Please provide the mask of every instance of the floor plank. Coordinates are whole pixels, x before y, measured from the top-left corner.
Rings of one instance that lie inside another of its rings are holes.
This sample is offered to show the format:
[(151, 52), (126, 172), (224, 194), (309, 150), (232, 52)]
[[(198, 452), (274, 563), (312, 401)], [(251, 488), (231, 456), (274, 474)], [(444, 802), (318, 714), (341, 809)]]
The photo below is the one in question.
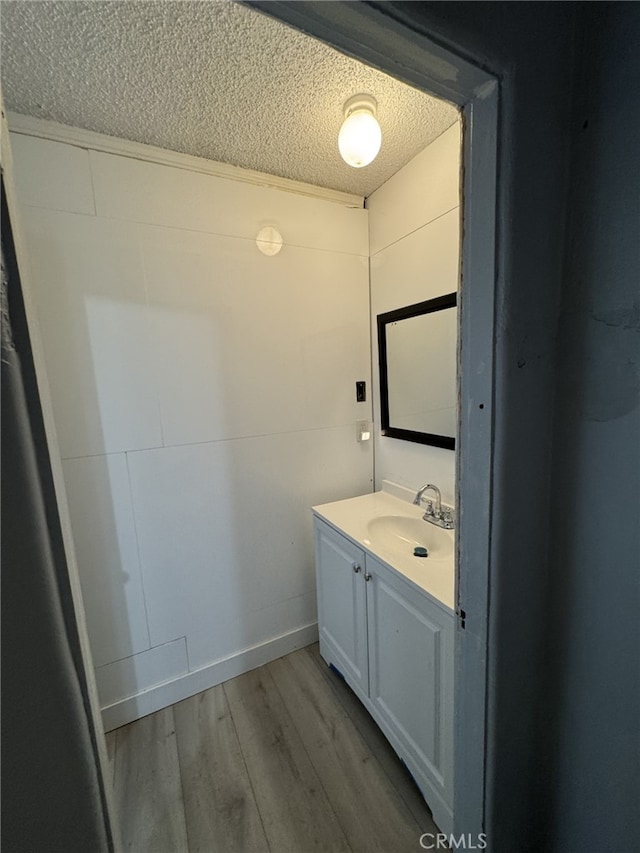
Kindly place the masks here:
[(317, 775), (267, 668), (263, 667), (225, 683), (224, 688), (229, 704), (270, 847), (275, 853), (308, 853), (319, 851), (326, 853), (339, 853), (351, 850)]
[(173, 711), (171, 707), (131, 723), (117, 731), (114, 787), (124, 850), (134, 853), (186, 853), (188, 846), (174, 724)]
[(420, 833), (438, 831), (418, 790), (377, 725), (350, 688), (327, 667), (316, 644), (106, 735), (107, 747), (124, 850), (134, 853), (274, 853), (327, 853), (383, 851), (387, 853), (417, 849)]
[(398, 758), (392, 747), (365, 707), (348, 685), (339, 677), (331, 671), (319, 652), (319, 645), (315, 643), (302, 650), (314, 663), (328, 686), (337, 697), (361, 737), (380, 763), (393, 786), (403, 800), (423, 832), (439, 833), (439, 829), (433, 821), (432, 815), (417, 786)]
[(314, 662), (304, 649), (271, 663), (268, 667), (348, 839), (353, 852), (378, 851), (382, 853), (392, 853), (417, 849), (422, 830), (397, 792), (377, 759), (363, 740), (334, 692), (330, 690)]
[(174, 705), (178, 752), (184, 796), (186, 821), (190, 853), (210, 853), (215, 850), (224, 853), (263, 853), (269, 849), (223, 687), (220, 685)]

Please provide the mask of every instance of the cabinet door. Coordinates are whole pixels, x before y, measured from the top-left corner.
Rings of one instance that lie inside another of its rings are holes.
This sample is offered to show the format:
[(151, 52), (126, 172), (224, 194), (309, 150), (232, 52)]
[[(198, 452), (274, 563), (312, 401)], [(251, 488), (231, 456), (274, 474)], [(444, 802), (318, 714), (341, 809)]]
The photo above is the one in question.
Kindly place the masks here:
[(364, 579), (364, 552), (323, 522), (316, 519), (316, 562), (320, 651), (327, 662), (334, 664), (352, 687), (358, 688), (366, 694), (368, 689), (368, 662), (367, 641), (366, 586)]
[(424, 780), (450, 806), (452, 798), (453, 743), (453, 651), (454, 617), (376, 560), (367, 555), (368, 589), (368, 626), (370, 697), (382, 727), (423, 788)]

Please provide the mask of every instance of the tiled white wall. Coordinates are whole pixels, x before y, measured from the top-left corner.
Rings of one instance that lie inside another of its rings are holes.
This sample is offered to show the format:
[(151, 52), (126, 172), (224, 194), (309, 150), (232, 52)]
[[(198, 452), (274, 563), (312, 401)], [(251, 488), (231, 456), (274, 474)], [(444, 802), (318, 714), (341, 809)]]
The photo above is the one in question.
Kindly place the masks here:
[(142, 686), (154, 686), (187, 674), (189, 670), (186, 649), (186, 639), (182, 638), (154, 647), (126, 658), (120, 659), (102, 666), (96, 666), (95, 672), (98, 691), (104, 705), (114, 703), (125, 698), (138, 695)]
[(134, 228), (128, 223), (34, 207), (23, 207), (21, 220), (25, 226), (40, 322), (48, 368), (56, 426), (63, 458), (99, 455), (162, 445), (156, 388), (154, 384), (154, 358), (150, 348), (150, 320), (141, 247)]
[[(373, 365), (378, 364), (376, 315), (458, 290), (459, 271), (459, 217), (460, 127), (456, 123), (368, 198), (371, 257), (370, 263)], [(455, 459), (453, 451), (381, 436), (379, 430), (380, 416), (379, 377), (376, 367), (373, 389), (375, 430), (375, 486), (380, 489), (382, 480), (390, 480), (414, 489), (429, 481), (439, 486), (445, 499), (452, 502), (455, 492)], [(425, 384), (428, 380), (428, 372), (425, 368)]]
[[(371, 418), (371, 403), (355, 403), (355, 380), (370, 380), (367, 212), (320, 200), (13, 134), (22, 210), (65, 473), (98, 684), (105, 705), (311, 623), (316, 619), (310, 505), (370, 491), (372, 487), (372, 447), (355, 441), (355, 419)], [(254, 236), (264, 224), (274, 224), (285, 238), (282, 253), (269, 259), (258, 252)]]
[(100, 152), (90, 151), (90, 159), (97, 216), (244, 238), (254, 240), (259, 229), (265, 225), (273, 225), (284, 235), (286, 246), (301, 246), (369, 256), (367, 214), (332, 202), (267, 188)]
[(95, 667), (150, 649), (151, 644), (147, 622), (126, 455), (112, 454), (63, 460), (63, 471), (72, 521), (77, 558), (82, 569), (81, 585)]
[(433, 222), (445, 213), (459, 206), (460, 134), (459, 124), (457, 122), (370, 196), (367, 201), (367, 208), (370, 212), (369, 225), (371, 256), (429, 223)]
[[(266, 259), (251, 240), (138, 225), (145, 273), (164, 441), (170, 445), (342, 425), (357, 418), (363, 406), (355, 402), (354, 380), (369, 373), (369, 331), (361, 316), (368, 312), (368, 262), (364, 256), (288, 245), (277, 255)], [(346, 365), (352, 382), (340, 379)]]
[(89, 162), (89, 151), (69, 145), (26, 136), (18, 137), (12, 133), (12, 151), (14, 163), (17, 191), (23, 205), (34, 205), (51, 209), (90, 215), (95, 215), (95, 208)]
[(152, 645), (186, 633), (188, 640), (190, 666), (202, 666), (216, 655), (222, 657), (316, 619), (312, 527), (309, 507), (322, 499), (330, 500), (370, 489), (371, 448), (356, 443), (354, 426), (350, 425), (183, 446), (128, 454)]

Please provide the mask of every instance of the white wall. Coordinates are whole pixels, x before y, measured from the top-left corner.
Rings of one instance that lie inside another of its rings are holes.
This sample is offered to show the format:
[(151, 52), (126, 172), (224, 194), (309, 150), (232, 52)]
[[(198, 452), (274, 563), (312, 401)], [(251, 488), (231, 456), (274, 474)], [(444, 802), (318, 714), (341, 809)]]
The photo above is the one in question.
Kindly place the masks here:
[[(380, 407), (376, 318), (378, 314), (458, 290), (459, 271), (459, 215), (460, 128), (457, 122), (367, 199), (369, 213), (371, 302), (374, 378), (373, 393), (375, 428), (375, 483), (378, 490), (384, 478), (414, 489), (429, 481), (439, 486), (445, 499), (452, 503), (455, 495), (455, 455), (453, 451), (404, 441), (380, 435)], [(425, 370), (425, 385), (429, 379)]]
[[(99, 690), (104, 707), (158, 685), (200, 671), (197, 690), (217, 681), (215, 663), (288, 634), (278, 653), (312, 638), (316, 612), (310, 505), (372, 490), (372, 447), (355, 441), (355, 419), (371, 417), (371, 403), (355, 403), (355, 380), (370, 380), (367, 211), (326, 201), (12, 133), (18, 185), (51, 387)], [(256, 248), (255, 235), (264, 224), (274, 224), (284, 236), (284, 249), (275, 257), (264, 257)], [(114, 724), (154, 707), (129, 703), (127, 712), (107, 718)]]

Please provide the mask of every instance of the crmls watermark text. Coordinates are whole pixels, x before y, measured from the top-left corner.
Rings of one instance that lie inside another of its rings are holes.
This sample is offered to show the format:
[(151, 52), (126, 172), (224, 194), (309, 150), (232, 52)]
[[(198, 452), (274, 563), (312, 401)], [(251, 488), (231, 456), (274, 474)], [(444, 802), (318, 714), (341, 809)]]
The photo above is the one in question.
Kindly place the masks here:
[(421, 848), (427, 850), (442, 850), (447, 849), (460, 850), (484, 850), (487, 848), (486, 833), (481, 833), (474, 836), (470, 834), (462, 834), (458, 836), (441, 833), (436, 834), (430, 833), (425, 833), (420, 836), (419, 843)]

